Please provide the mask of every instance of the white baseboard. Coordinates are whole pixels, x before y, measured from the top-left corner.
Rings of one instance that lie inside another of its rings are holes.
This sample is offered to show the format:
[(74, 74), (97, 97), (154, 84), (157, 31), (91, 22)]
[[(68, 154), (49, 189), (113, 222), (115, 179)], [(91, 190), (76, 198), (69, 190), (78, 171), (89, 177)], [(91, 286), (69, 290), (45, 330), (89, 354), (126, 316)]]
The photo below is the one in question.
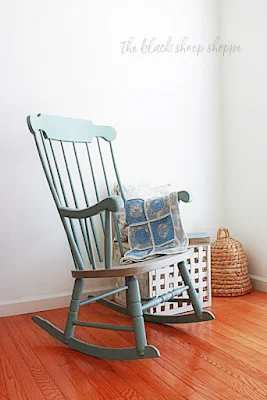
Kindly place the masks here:
[(265, 278), (250, 274), (251, 275), (249, 275), (252, 281), (252, 285), (254, 289), (265, 292), (267, 292), (267, 278)]
[[(0, 302), (0, 317), (10, 316), (48, 310), (66, 307), (68, 307), (70, 302), (71, 296), (71, 292), (64, 292), (62, 293), (49, 295), (47, 296), (40, 296), (32, 297), (17, 299), (10, 301), (6, 301)], [(109, 287), (105, 286), (106, 287), (99, 287), (95, 290), (89, 289), (85, 289), (83, 294), (83, 298), (86, 298), (89, 293), (92, 294), (102, 293), (112, 289), (114, 286)]]

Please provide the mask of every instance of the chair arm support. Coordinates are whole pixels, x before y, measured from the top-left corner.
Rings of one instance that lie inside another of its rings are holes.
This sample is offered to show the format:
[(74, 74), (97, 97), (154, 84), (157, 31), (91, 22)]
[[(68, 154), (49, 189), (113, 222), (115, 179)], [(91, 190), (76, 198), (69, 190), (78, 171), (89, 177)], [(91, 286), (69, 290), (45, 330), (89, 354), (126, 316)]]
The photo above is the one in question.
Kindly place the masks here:
[(80, 219), (94, 216), (105, 210), (109, 210), (111, 212), (117, 212), (121, 210), (124, 206), (123, 200), (120, 196), (114, 195), (115, 196), (110, 196), (106, 198), (98, 203), (88, 208), (82, 209), (75, 209), (63, 207), (59, 207), (59, 212), (62, 218), (63, 217), (72, 218), (76, 219)]
[(192, 196), (190, 192), (186, 191), (179, 191), (178, 194), (178, 200), (181, 201), (188, 203), (192, 201)]

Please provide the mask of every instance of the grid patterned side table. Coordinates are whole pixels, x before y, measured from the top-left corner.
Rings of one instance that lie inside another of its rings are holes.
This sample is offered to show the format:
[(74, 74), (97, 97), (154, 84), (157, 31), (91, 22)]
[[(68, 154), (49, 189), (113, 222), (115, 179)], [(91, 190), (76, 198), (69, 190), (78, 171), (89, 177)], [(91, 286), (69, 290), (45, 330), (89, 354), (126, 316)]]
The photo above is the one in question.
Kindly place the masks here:
[[(206, 232), (188, 234), (189, 240), (189, 248), (193, 249), (192, 256), (187, 261), (187, 265), (193, 281), (197, 293), (203, 308), (211, 305), (211, 284), (210, 251), (210, 238)], [(182, 279), (176, 265), (170, 265), (170, 266), (154, 271), (145, 274), (139, 275), (139, 281), (141, 297), (152, 297), (159, 296), (169, 290), (183, 285)], [(167, 302), (162, 305), (159, 305), (148, 310), (151, 314), (176, 314), (191, 311), (192, 307), (190, 303), (184, 302)], [(125, 292), (116, 293), (114, 300), (120, 304), (125, 305)], [(114, 246), (114, 257), (120, 257), (118, 245), (115, 241)], [(116, 278), (116, 286), (124, 285), (123, 278)], [(126, 242), (122, 244), (125, 251), (129, 250), (129, 244)], [(187, 298), (187, 293), (185, 292), (178, 297)]]

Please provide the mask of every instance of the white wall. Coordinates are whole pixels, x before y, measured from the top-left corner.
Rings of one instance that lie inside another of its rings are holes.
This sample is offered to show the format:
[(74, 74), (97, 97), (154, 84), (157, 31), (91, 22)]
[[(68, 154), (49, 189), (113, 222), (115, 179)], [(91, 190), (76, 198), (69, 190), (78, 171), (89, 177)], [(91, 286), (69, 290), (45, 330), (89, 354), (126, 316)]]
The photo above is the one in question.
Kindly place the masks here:
[[(119, 134), (115, 145), (119, 167), (124, 183), (159, 184), (172, 182), (177, 189), (189, 188), (194, 196), (194, 203), (182, 206), (186, 231), (207, 231), (213, 235), (220, 224), (222, 202), (221, 195), (221, 155), (219, 74), (219, 59), (212, 54), (202, 54), (197, 58), (194, 53), (182, 54), (121, 54), (121, 42), (135, 36), (136, 46), (140, 45), (142, 39), (156, 37), (162, 44), (171, 35), (174, 43), (179, 43), (186, 35), (192, 43), (208, 44), (218, 35), (218, 2), (213, 0), (129, 1), (122, 0), (74, 1), (10, 0), (2, 4), (0, 29), (1, 45), (1, 114), (0, 121), (1, 143), (0, 153), (1, 189), (1, 265), (0, 299), (4, 313), (10, 302), (14, 302), (13, 313), (19, 301), (68, 294), (72, 284), (70, 273), (72, 263), (62, 227), (42, 172), (31, 135), (27, 130), (25, 119), (29, 113), (43, 113), (92, 119), (96, 123), (113, 125)], [(106, 283), (90, 283), (95, 290)], [(23, 311), (31, 309), (26, 302)]]
[(267, 31), (266, 19), (267, 15), (267, 2), (263, 0), (223, 0), (222, 5), (222, 35), (224, 39), (242, 45), (243, 49), (237, 57), (225, 58), (223, 64), (223, 118), (224, 158), (223, 162), (224, 180), (224, 224), (230, 228), (232, 236), (238, 238), (242, 243), (248, 256), (250, 273), (259, 278), (254, 281), (256, 287), (267, 290), (266, 232), (267, 214), (267, 191), (266, 182), (267, 160), (266, 152), (267, 146), (267, 81), (266, 77), (267, 69), (267, 49), (266, 45)]

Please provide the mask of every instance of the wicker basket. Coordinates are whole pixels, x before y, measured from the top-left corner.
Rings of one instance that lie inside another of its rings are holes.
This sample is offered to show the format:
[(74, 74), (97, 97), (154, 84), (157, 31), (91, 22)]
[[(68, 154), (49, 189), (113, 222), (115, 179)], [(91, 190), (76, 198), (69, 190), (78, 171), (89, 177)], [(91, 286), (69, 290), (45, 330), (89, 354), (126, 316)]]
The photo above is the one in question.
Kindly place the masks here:
[[(217, 240), (211, 244), (211, 273), (212, 295), (215, 296), (237, 296), (244, 295), (252, 291), (252, 285), (248, 273), (248, 262), (241, 243), (236, 240), (231, 238), (228, 229), (224, 228), (220, 228), (217, 233)], [(225, 236), (221, 236), (223, 232)]]

